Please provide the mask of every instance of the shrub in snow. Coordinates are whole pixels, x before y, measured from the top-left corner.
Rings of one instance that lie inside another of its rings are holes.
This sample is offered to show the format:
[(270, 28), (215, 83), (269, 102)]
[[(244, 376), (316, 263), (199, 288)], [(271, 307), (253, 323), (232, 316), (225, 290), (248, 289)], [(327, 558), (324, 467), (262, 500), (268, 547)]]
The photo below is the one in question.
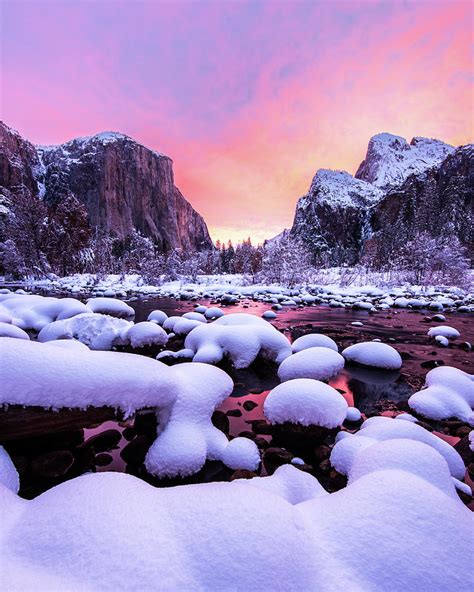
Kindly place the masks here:
[(391, 418), (380, 416), (376, 416), (368, 419), (363, 423), (360, 430), (354, 434), (350, 434), (336, 442), (331, 454), (330, 460), (335, 469), (344, 475), (348, 475), (357, 457), (363, 450), (377, 442), (389, 440), (408, 439), (424, 443), (435, 449), (447, 462), (452, 476), (458, 479), (462, 479), (465, 472), (464, 462), (456, 450), (446, 442), (417, 424), (409, 421), (398, 421)]
[(193, 361), (214, 364), (219, 362), (225, 357), (231, 361), (235, 368), (247, 368), (259, 355), (274, 362), (279, 363), (291, 354), (291, 347), (287, 338), (274, 327), (259, 317), (246, 314), (230, 314), (222, 317), (210, 324), (201, 324), (192, 330), (187, 336), (184, 344), (186, 349), (192, 349), (195, 353)]
[(349, 362), (358, 364), (363, 366), (391, 370), (396, 370), (401, 368), (402, 364), (402, 360), (400, 354), (393, 347), (383, 343), (375, 342), (361, 342), (345, 348), (342, 352), (342, 356)]
[[(361, 453), (349, 477), (349, 486), (334, 494), (326, 494), (315, 478), (290, 465), (278, 469), (273, 476), (225, 483), (219, 482), (158, 489), (131, 475), (110, 472), (89, 474), (65, 482), (32, 500), (23, 500), (4, 488), (2, 498), (2, 586), (8, 590), (107, 590), (118, 589), (221, 590), (225, 581), (235, 590), (363, 590), (384, 591), (389, 581), (391, 592), (414, 590), (469, 590), (472, 568), (472, 515), (456, 497), (443, 459), (420, 446), (403, 449), (395, 442), (384, 442)], [(236, 521), (235, 508), (245, 508)], [(396, 462), (397, 454), (402, 454), (403, 462)]]
[[(58, 409), (63, 408), (111, 407), (121, 409), (127, 417), (142, 408), (155, 408), (158, 417), (159, 427), (157, 438), (148, 451), (145, 462), (148, 471), (160, 477), (169, 476), (188, 475), (199, 471), (207, 460), (223, 460), (228, 442), (226, 436), (212, 425), (211, 418), (214, 409), (232, 392), (233, 384), (229, 376), (221, 370), (208, 365), (191, 363), (170, 367), (147, 357), (126, 353), (90, 351), (84, 348), (65, 348), (29, 341), (0, 338), (0, 373), (3, 381), (0, 404), (24, 405)], [(247, 446), (247, 456), (242, 445), (239, 457), (249, 466), (255, 459), (255, 448)]]
[(292, 349), (293, 353), (297, 353), (305, 349), (316, 347), (323, 347), (331, 349), (338, 353), (338, 347), (334, 340), (329, 337), (325, 335), (321, 334), (311, 333), (298, 338), (292, 343)]
[(281, 363), (278, 369), (278, 376), (282, 382), (299, 378), (310, 378), (316, 380), (327, 381), (339, 373), (344, 366), (344, 358), (338, 353), (331, 349), (324, 347), (313, 347), (303, 350), (288, 357)]
[(126, 333), (126, 338), (132, 348), (137, 348), (154, 345), (159, 346), (165, 345), (169, 337), (162, 327), (155, 323), (145, 321), (132, 325)]
[(430, 329), (427, 333), (429, 337), (434, 338), (441, 336), (445, 338), (450, 340), (454, 340), (460, 337), (460, 333), (455, 328), (448, 326), (438, 326)]
[(419, 414), (430, 419), (437, 420), (456, 418), (474, 424), (474, 376), (453, 367), (442, 366), (431, 370), (426, 375), (424, 388), (411, 396), (408, 401), (410, 407)]
[(94, 313), (106, 314), (118, 318), (133, 319), (135, 315), (134, 309), (122, 301), (114, 298), (101, 297), (97, 298), (91, 298), (86, 301), (88, 306)]
[(0, 337), (6, 337), (29, 340), (30, 338), (28, 334), (25, 331), (18, 327), (4, 322), (0, 322)]
[(45, 326), (40, 332), (38, 336), (38, 341), (43, 342), (47, 342), (60, 339), (75, 339), (85, 344), (92, 350), (110, 350), (115, 345), (125, 345), (127, 342), (127, 332), (134, 326), (131, 322), (106, 315), (95, 313), (84, 313), (76, 316), (70, 319), (61, 320), (53, 322)]
[(265, 416), (271, 423), (280, 424), (288, 422), (307, 426), (312, 425), (325, 427), (330, 429), (342, 425), (346, 417), (348, 406), (343, 396), (333, 388), (322, 382), (310, 379), (300, 378), (283, 383), (271, 390), (264, 402), (263, 410)]
[(162, 311), (160, 310), (154, 310), (148, 315), (147, 320), (150, 321), (156, 322), (157, 324), (161, 325), (165, 322), (168, 317), (168, 315)]

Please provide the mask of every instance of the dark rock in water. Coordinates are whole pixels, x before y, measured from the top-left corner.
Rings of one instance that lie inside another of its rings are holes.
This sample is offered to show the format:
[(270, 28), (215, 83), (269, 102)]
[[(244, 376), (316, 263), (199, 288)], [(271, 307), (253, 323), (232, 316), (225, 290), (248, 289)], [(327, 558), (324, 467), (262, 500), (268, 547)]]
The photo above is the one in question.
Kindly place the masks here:
[(242, 415), (242, 411), (238, 409), (234, 409), (227, 411), (226, 414), (229, 417), (241, 417)]
[(332, 469), (329, 474), (329, 488), (331, 492), (337, 491), (343, 488), (347, 485), (347, 477), (343, 475), (334, 469)]
[(239, 433), (239, 437), (247, 438), (255, 441), (256, 437), (257, 437), (255, 433), (250, 431), (243, 431)]
[(263, 389), (259, 388), (252, 388), (248, 390), (249, 394), (257, 394), (255, 395), (262, 394), (264, 392)]
[(457, 437), (462, 438), (466, 436), (468, 436), (472, 429), (471, 427), (467, 425), (463, 425), (457, 429), (456, 434)]
[(136, 432), (134, 428), (128, 426), (124, 428), (124, 430), (122, 431), (122, 435), (127, 441), (131, 441), (136, 435)]
[(52, 478), (56, 478), (65, 475), (74, 464), (74, 456), (69, 450), (59, 450), (46, 453), (32, 460), (31, 465), (31, 470), (33, 474), (39, 477)]
[(143, 435), (139, 435), (130, 442), (124, 447), (120, 453), (121, 458), (128, 464), (135, 465), (139, 465), (143, 464), (147, 452), (151, 444), (150, 439)]
[(331, 451), (331, 449), (328, 445), (321, 444), (321, 445), (315, 448), (313, 453), (317, 464), (319, 464), (324, 460), (328, 459), (330, 455)]
[(27, 472), (29, 463), (28, 458), (25, 456), (18, 455), (18, 456), (11, 455), (11, 459), (15, 467), (19, 474), (20, 475), (22, 475)]
[(470, 444), (469, 437), (465, 436), (454, 446), (455, 450), (459, 453), (463, 460), (466, 466), (473, 462), (474, 462), (474, 452), (470, 448)]
[(156, 415), (155, 411), (146, 411), (142, 412), (138, 412), (135, 417), (134, 424), (134, 428), (137, 434), (142, 435), (156, 435), (157, 426), (158, 424)]
[(108, 465), (113, 461), (113, 457), (110, 454), (103, 452), (98, 454), (95, 457), (95, 462), (96, 466), (102, 467)]
[(465, 351), (472, 351), (472, 344), (469, 342), (462, 342), (460, 345), (461, 348)]
[(259, 436), (256, 436), (254, 440), (259, 449), (261, 449), (263, 450), (268, 448), (269, 446), (269, 442), (263, 438)]
[(420, 364), (422, 368), (432, 369), (445, 364), (443, 360), (428, 360), (426, 361), (425, 361)]
[(230, 477), (230, 481), (233, 481), (239, 479), (251, 479), (258, 476), (259, 475), (255, 472), (243, 469), (242, 469), (235, 471)]
[(249, 400), (248, 400), (243, 403), (243, 408), (247, 411), (251, 411), (259, 405), (253, 401)]
[(294, 456), (294, 455), (282, 448), (272, 446), (266, 449), (263, 456), (263, 464), (268, 474), (273, 474), (278, 467), (284, 464), (290, 463)]
[(272, 433), (272, 426), (269, 424), (264, 420), (255, 420), (251, 422), (252, 428), (252, 429), (256, 434), (271, 435)]
[(228, 435), (230, 428), (229, 419), (223, 411), (217, 410), (213, 414), (211, 419), (214, 426), (218, 428), (218, 429)]
[(114, 429), (108, 429), (89, 438), (84, 444), (85, 447), (91, 447), (97, 452), (103, 452), (111, 449), (116, 448), (121, 439), (121, 434), (118, 430)]
[(287, 422), (285, 423), (272, 426), (272, 442), (275, 446), (279, 446), (291, 451), (296, 455), (305, 457), (312, 453), (316, 444), (323, 443), (329, 436), (334, 437), (339, 428), (331, 429), (319, 426), (304, 426)]

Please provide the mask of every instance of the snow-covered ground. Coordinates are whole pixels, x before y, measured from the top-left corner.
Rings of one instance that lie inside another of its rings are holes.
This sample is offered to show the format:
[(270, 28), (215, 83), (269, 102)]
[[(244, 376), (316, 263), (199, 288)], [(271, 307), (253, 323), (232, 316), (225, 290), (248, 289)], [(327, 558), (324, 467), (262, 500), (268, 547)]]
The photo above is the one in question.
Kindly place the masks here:
[[(301, 590), (331, 592), (338, 590), (470, 590), (473, 517), (458, 495), (472, 495), (465, 478), (465, 462), (456, 449), (421, 425), (420, 419), (459, 417), (467, 431), (474, 423), (474, 376), (450, 367), (435, 368), (426, 376), (426, 386), (409, 400), (411, 411), (396, 418), (372, 417), (363, 422), (359, 411), (349, 406), (342, 394), (325, 382), (349, 363), (380, 369), (400, 368), (404, 361), (394, 347), (370, 340), (342, 349), (327, 336), (312, 334), (292, 342), (265, 318), (240, 312), (227, 314), (222, 304), (239, 302), (244, 296), (262, 300), (277, 311), (290, 307), (320, 304), (373, 311), (393, 306), (472, 311), (472, 296), (453, 290), (382, 289), (375, 287), (285, 289), (281, 286), (251, 286), (222, 284), (223, 278), (207, 278), (208, 283), (146, 287), (128, 278), (106, 278), (105, 283), (92, 285), (90, 277), (79, 276), (54, 283), (54, 289), (92, 296), (85, 304), (74, 298), (56, 298), (3, 290), (0, 294), (0, 404), (51, 409), (117, 408), (127, 417), (142, 408), (152, 409), (158, 418), (158, 429), (143, 464), (157, 478), (195, 475), (208, 460), (218, 460), (231, 469), (249, 471), (252, 478), (200, 484), (158, 489), (131, 475), (114, 473), (86, 474), (63, 483), (28, 501), (19, 497), (19, 476), (9, 454), (0, 446), (0, 580), (6, 590)], [(268, 477), (253, 477), (261, 462), (257, 441), (243, 436), (230, 439), (210, 421), (213, 412), (234, 390), (231, 376), (214, 365), (224, 359), (240, 370), (263, 358), (283, 381), (269, 392), (262, 408), (271, 428), (291, 424), (297, 429), (337, 431), (328, 463), (348, 480), (346, 487), (329, 494), (314, 476), (304, 471), (304, 461), (295, 459)], [(119, 299), (142, 293), (154, 293), (195, 301), (195, 311), (169, 317), (161, 311), (151, 311), (146, 322), (134, 323), (134, 309)], [(191, 361), (170, 367), (159, 361), (178, 333), (185, 348), (171, 354)], [(113, 351), (119, 344), (134, 348), (155, 346), (159, 358)], [(455, 342), (460, 336), (446, 328), (425, 337), (427, 341), (445, 335)], [(361, 422), (359, 431), (343, 429), (347, 420)], [(217, 301), (209, 306), (198, 302), (200, 298)]]

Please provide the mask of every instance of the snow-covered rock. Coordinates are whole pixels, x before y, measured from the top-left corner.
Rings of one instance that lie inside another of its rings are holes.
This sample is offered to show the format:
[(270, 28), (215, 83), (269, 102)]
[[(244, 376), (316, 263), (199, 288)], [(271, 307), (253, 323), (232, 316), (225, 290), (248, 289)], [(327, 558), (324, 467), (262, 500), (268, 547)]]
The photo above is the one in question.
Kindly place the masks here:
[(453, 417), (474, 424), (474, 376), (453, 367), (445, 366), (440, 366), (429, 371), (426, 376), (424, 388), (411, 396), (408, 401), (410, 407), (419, 414), (430, 419), (437, 420), (448, 419)]
[(2, 485), (15, 493), (18, 493), (20, 485), (18, 472), (15, 467), (10, 457), (3, 447), (4, 446), (0, 446), (0, 489)]
[(316, 347), (325, 347), (333, 350), (338, 353), (338, 347), (334, 340), (327, 336), (322, 334), (312, 333), (313, 334), (308, 334), (298, 338), (292, 343), (292, 349), (293, 353), (297, 353), (305, 349)]
[(363, 450), (377, 442), (405, 439), (421, 442), (430, 446), (443, 456), (449, 467), (451, 475), (458, 479), (462, 479), (465, 472), (464, 462), (456, 450), (446, 442), (417, 424), (409, 421), (400, 421), (382, 416), (374, 416), (364, 421), (359, 431), (354, 434), (349, 434), (345, 437), (337, 441), (331, 453), (330, 460), (335, 469), (344, 475), (348, 475), (357, 457)]
[(237, 437), (230, 441), (226, 446), (222, 455), (222, 462), (228, 467), (232, 469), (245, 469), (251, 471), (257, 470), (260, 463), (260, 456), (258, 448), (254, 441), (247, 438)]
[(400, 355), (395, 348), (387, 344), (371, 341), (373, 342), (364, 342), (355, 344), (346, 348), (341, 352), (346, 361), (364, 366), (390, 370), (396, 370), (402, 367), (402, 360)]
[(272, 423), (279, 424), (287, 422), (308, 426), (313, 425), (332, 428), (342, 425), (346, 417), (348, 406), (344, 398), (338, 391), (326, 384), (317, 380), (302, 378), (282, 383), (271, 390), (265, 400), (263, 408), (265, 417)]
[(97, 298), (91, 298), (87, 300), (87, 305), (93, 312), (107, 315), (119, 318), (129, 319), (130, 320), (134, 318), (135, 314), (134, 309), (122, 301), (114, 298), (101, 297)]
[(17, 294), (19, 292), (0, 295), (0, 312), (9, 315), (17, 326), (23, 329), (31, 329), (39, 332), (46, 325), (56, 320), (68, 319), (77, 315), (91, 312), (91, 308), (85, 305), (78, 300), (71, 298), (63, 298), (45, 297), (38, 295)]
[(75, 339), (87, 345), (90, 349), (97, 350), (110, 350), (115, 345), (126, 344), (128, 331), (134, 326), (133, 323), (125, 320), (97, 313), (83, 313), (69, 319), (55, 321), (43, 327), (38, 336), (38, 341), (43, 342), (48, 342), (53, 340), (68, 339)]
[(0, 322), (0, 337), (7, 337), (21, 339), (29, 340), (30, 338), (28, 334), (22, 329), (14, 325), (4, 322)]
[(216, 364), (226, 357), (231, 361), (235, 368), (247, 368), (259, 355), (278, 364), (291, 354), (291, 346), (287, 338), (269, 323), (257, 316), (246, 314), (231, 314), (222, 317), (209, 324), (200, 324), (187, 335), (184, 348), (193, 350), (195, 354), (192, 361)]
[(168, 315), (164, 312), (160, 310), (154, 310), (148, 315), (147, 320), (151, 322), (152, 321), (162, 326), (168, 317)]
[(444, 326), (439, 326), (431, 328), (427, 333), (430, 338), (435, 338), (440, 336), (450, 340), (454, 340), (460, 337), (460, 334), (458, 330), (452, 327), (446, 325)]
[(226, 436), (212, 425), (211, 418), (213, 411), (232, 392), (233, 382), (223, 370), (203, 364), (187, 363), (171, 367), (144, 356), (124, 353), (91, 351), (84, 348), (59, 348), (51, 344), (5, 338), (0, 338), (0, 374), (2, 381), (0, 404), (35, 406), (57, 409), (63, 408), (111, 407), (121, 409), (127, 417), (142, 408), (155, 408), (160, 426), (157, 438), (148, 451), (145, 461), (148, 471), (160, 477), (192, 474), (200, 470), (207, 460), (222, 460), (228, 443)]
[(144, 321), (133, 325), (126, 331), (126, 338), (129, 342), (132, 348), (137, 348), (154, 345), (159, 346), (165, 345), (168, 339), (168, 336), (165, 330), (157, 324), (149, 321)]
[(326, 381), (335, 376), (341, 371), (344, 366), (344, 358), (337, 352), (327, 347), (310, 347), (288, 357), (281, 363), (278, 369), (278, 376), (282, 382), (299, 378), (310, 378), (315, 380)]

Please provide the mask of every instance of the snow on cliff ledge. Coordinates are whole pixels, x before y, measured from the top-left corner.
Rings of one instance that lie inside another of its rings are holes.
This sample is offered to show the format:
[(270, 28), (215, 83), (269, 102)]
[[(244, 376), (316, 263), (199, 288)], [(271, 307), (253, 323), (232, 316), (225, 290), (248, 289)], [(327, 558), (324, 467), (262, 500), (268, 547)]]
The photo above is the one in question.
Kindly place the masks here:
[(413, 138), (410, 144), (402, 137), (386, 133), (381, 133), (372, 137), (369, 143), (365, 160), (360, 165), (355, 177), (368, 182), (382, 189), (386, 189), (393, 186), (400, 185), (412, 174), (419, 174), (430, 168), (440, 165), (445, 158), (454, 151), (454, 147), (438, 140), (420, 137)]

